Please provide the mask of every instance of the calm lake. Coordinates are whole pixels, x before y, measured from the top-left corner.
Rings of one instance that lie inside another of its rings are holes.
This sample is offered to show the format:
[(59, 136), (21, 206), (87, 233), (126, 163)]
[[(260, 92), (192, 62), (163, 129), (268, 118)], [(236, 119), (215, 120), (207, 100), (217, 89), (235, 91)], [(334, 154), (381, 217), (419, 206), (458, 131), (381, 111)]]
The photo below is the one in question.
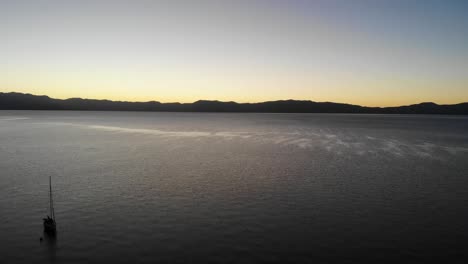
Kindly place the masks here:
[[(0, 111), (0, 263), (7, 263), (326, 263), (399, 262), (424, 263), (430, 261), (461, 263), (468, 259), (468, 116), (421, 116), (399, 115), (182, 113), (39, 111)], [(52, 179), (58, 235), (55, 241), (46, 237), (42, 243), (38, 240), (43, 234), (42, 218), (48, 213), (49, 175)]]

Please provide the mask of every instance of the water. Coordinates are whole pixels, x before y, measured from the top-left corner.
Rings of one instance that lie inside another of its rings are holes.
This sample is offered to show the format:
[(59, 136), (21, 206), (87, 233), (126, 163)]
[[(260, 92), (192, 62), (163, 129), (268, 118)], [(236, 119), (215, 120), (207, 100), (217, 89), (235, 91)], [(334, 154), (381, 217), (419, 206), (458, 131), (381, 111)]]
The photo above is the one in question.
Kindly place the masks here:
[[(468, 224), (468, 117), (434, 116), (295, 114), (243, 114), (5, 111), (0, 114), (0, 263), (257, 263), (261, 262), (318, 263), (406, 262), (419, 263), (452, 259), (461, 263), (467, 261)], [(48, 212), (48, 176), (52, 176), (58, 233), (57, 239), (38, 242), (42, 234), (42, 219)]]

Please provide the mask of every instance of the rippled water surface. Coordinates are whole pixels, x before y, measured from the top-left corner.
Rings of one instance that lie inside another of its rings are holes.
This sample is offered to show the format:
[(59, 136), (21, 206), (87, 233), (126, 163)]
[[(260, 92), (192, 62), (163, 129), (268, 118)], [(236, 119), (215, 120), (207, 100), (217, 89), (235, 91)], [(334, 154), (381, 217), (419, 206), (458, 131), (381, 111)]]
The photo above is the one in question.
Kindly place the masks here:
[[(0, 115), (0, 262), (5, 263), (243, 263), (286, 262), (307, 263), (418, 262), (453, 260), (460, 263), (468, 260), (468, 117), (436, 116), (301, 114), (242, 114), (14, 111), (2, 111)], [(41, 243), (42, 219), (48, 212), (48, 176), (52, 176), (58, 229), (57, 240), (47, 238)]]

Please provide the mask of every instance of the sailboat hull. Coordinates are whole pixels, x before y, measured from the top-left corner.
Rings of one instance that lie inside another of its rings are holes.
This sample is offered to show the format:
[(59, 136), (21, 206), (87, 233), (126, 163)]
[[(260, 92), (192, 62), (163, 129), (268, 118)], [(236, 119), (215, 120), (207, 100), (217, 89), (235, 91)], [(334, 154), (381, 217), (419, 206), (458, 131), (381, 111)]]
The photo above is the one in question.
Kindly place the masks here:
[(47, 233), (55, 234), (56, 232), (56, 227), (55, 223), (52, 223), (44, 222), (44, 231)]

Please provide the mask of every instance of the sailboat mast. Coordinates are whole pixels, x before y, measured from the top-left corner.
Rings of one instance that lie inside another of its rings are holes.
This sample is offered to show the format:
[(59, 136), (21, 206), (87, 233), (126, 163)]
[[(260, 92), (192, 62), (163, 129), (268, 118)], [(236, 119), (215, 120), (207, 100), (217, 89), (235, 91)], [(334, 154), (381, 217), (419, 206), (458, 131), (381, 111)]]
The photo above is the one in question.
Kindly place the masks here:
[(51, 218), (55, 220), (55, 217), (53, 205), (52, 191), (51, 184), (51, 176), (49, 176), (49, 180), (50, 194), (50, 210)]

